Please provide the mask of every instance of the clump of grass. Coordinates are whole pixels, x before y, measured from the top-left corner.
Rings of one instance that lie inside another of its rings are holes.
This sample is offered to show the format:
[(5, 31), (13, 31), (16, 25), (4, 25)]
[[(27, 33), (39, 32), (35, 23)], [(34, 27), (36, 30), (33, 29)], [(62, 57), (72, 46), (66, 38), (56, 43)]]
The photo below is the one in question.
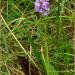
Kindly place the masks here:
[(34, 7), (34, 0), (15, 0), (10, 0), (4, 1), (6, 0), (1, 0), (0, 3), (0, 11), (1, 9), (0, 18), (0, 23), (1, 21), (0, 30), (0, 73), (1, 73), (0, 75), (74, 75), (74, 57), (73, 48), (72, 44), (73, 44), (74, 25), (74, 4), (73, 0), (50, 0), (50, 8), (49, 15), (47, 16), (42, 16), (42, 15), (35, 12)]

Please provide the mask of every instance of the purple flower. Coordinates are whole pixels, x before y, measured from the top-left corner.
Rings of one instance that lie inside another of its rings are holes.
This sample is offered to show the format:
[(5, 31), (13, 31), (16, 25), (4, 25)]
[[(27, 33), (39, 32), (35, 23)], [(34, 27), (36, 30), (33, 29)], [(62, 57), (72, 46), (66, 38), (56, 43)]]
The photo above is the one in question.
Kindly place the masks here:
[(44, 15), (48, 15), (49, 4), (49, 0), (36, 0), (35, 3), (35, 11), (43, 14)]

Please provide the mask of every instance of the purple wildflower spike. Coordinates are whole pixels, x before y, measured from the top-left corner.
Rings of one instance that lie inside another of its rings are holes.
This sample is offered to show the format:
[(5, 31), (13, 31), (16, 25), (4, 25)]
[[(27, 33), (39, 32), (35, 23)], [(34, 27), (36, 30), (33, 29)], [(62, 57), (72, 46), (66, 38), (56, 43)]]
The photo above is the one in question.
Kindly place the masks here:
[(43, 14), (44, 15), (48, 15), (49, 4), (49, 0), (36, 0), (35, 3), (35, 11)]

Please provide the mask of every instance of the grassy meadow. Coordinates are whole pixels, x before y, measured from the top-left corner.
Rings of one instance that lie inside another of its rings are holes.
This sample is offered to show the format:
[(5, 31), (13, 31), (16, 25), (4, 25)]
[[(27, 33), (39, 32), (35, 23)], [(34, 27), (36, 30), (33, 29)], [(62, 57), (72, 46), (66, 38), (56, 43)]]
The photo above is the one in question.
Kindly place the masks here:
[(74, 48), (75, 42), (75, 25), (75, 0), (49, 0), (49, 14), (46, 16), (41, 15), (43, 14), (37, 13), (35, 12), (34, 8), (34, 4), (35, 0), (0, 0), (0, 75), (75, 75), (75, 46)]

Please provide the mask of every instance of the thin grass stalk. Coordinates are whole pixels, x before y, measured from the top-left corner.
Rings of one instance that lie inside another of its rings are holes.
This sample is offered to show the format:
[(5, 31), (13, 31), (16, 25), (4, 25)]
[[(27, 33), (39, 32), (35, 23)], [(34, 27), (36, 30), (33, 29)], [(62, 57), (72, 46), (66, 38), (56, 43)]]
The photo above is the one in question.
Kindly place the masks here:
[[(60, 31), (60, 6), (61, 0), (58, 0), (58, 8), (56, 18), (56, 54), (60, 53), (59, 52), (59, 49), (58, 51), (59, 47), (59, 43)], [(57, 70), (60, 70), (58, 68), (57, 66)], [(56, 59), (57, 61), (57, 56)]]
[(4, 64), (7, 70), (8, 74), (8, 75), (12, 75), (11, 74), (8, 67), (7, 63), (5, 61), (5, 64)]
[[(73, 39), (73, 43), (74, 55), (75, 55), (75, 18), (74, 19), (74, 34)], [(74, 57), (74, 75), (75, 75), (75, 56)], [(73, 16), (75, 17), (75, 6), (74, 7), (74, 11)], [(74, 1), (74, 6), (75, 4), (75, 0)]]

